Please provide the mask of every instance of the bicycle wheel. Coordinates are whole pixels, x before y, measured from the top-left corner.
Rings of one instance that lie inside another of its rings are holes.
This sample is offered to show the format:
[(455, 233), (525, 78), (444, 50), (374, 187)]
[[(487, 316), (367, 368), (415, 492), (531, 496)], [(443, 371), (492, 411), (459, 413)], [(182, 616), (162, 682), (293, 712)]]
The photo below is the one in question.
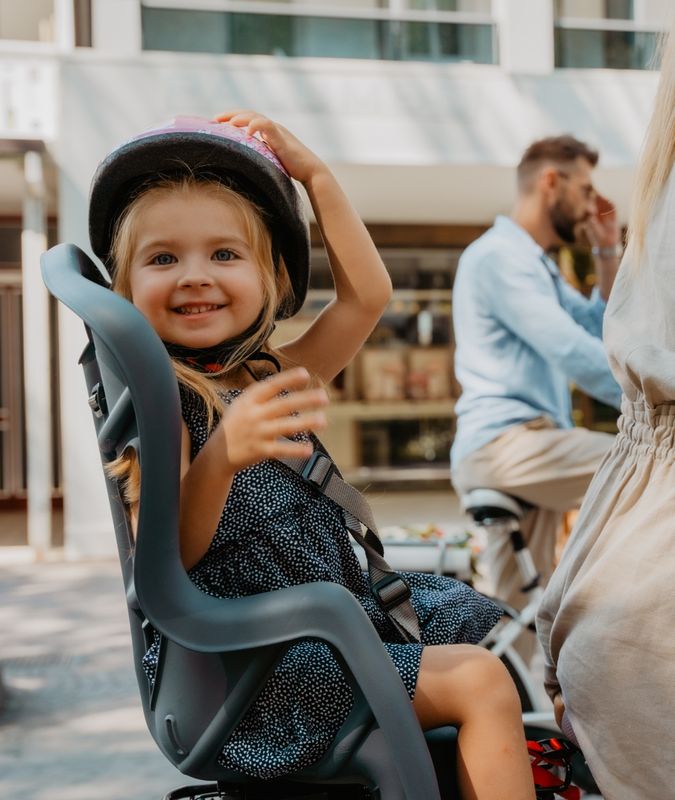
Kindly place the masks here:
[(536, 707), (534, 699), (531, 694), (531, 690), (529, 686), (529, 677), (523, 676), (521, 672), (523, 668), (516, 664), (510, 657), (508, 651), (499, 656), (511, 677), (517, 689), (520, 699), (523, 713), (535, 711)]

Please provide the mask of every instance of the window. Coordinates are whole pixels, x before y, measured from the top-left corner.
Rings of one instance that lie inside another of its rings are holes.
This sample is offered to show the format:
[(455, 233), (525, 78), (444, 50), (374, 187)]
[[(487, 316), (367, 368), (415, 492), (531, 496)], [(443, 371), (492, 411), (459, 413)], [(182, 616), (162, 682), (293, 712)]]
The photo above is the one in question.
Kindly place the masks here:
[(454, 61), (468, 61), (476, 63), (494, 63), (493, 54), (494, 49), (493, 32), (490, 26), (440, 23), (427, 23), (419, 21), (401, 22), (398, 34), (391, 37), (392, 45), (398, 47), (393, 57), (405, 60)]
[(556, 0), (555, 5), (556, 17), (566, 17), (600, 19), (618, 19), (629, 20), (634, 18), (634, 0)]
[(227, 36), (226, 19), (222, 13), (202, 10), (191, 11), (179, 9), (160, 9), (143, 7), (142, 17), (143, 50), (169, 50), (181, 52), (193, 52), (218, 53), (227, 52)]
[(292, 2), (277, 0), (270, 11), (270, 3), (223, 2), (218, 4), (195, 3), (187, 9), (188, 2), (161, 5), (161, 0), (146, 0), (142, 7), (143, 48), (147, 50), (272, 55), (291, 57), (317, 57), (404, 60), (495, 62), (495, 32), (491, 17), (484, 11), (490, 0), (410, 0), (390, 8), (386, 0), (372, 0), (368, 3), (358, 3), (354, 0), (306, 0), (300, 8), (304, 11), (311, 7), (312, 14), (299, 13)]
[(489, 14), (491, 13), (492, 0), (407, 0), (407, 6), (411, 9), (416, 9), (446, 11), (454, 11), (474, 13)]
[(231, 14), (229, 21), (231, 33), (229, 51), (234, 53), (267, 54), (302, 57), (378, 58), (382, 48), (383, 23), (378, 20), (320, 17), (243, 14)]
[(659, 31), (666, 21), (666, 5), (663, 0), (645, 0), (638, 4), (631, 0), (555, 0), (556, 19), (555, 28), (555, 67), (634, 69), (648, 69), (656, 66), (655, 61)]
[(54, 0), (23, 0), (19, 2), (15, 0), (0, 0), (0, 39), (45, 42), (54, 42)]
[(585, 30), (565, 29), (557, 27), (555, 34), (555, 67), (630, 69), (647, 69), (652, 68), (657, 45), (657, 34), (653, 32)]
[(91, 0), (74, 0), (75, 43), (79, 47), (92, 47), (92, 37)]

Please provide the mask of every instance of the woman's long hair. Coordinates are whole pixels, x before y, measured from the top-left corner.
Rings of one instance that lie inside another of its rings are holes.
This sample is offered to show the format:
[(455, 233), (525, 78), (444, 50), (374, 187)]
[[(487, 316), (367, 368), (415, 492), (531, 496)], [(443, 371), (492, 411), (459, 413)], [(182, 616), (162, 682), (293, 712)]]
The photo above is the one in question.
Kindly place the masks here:
[(648, 126), (637, 171), (631, 206), (630, 220), (628, 230), (628, 241), (638, 260), (644, 246), (648, 222), (669, 177), (675, 158), (675, 24), (672, 24), (670, 35), (664, 36), (661, 45), (661, 72), (654, 104), (654, 110)]
[[(261, 210), (247, 199), (214, 177), (204, 177), (188, 172), (177, 177), (158, 177), (138, 191), (117, 222), (114, 232), (111, 253), (113, 265), (112, 290), (133, 302), (130, 277), (132, 260), (144, 209), (158, 197), (193, 192), (204, 192), (227, 203), (240, 216), (255, 262), (258, 266), (263, 292), (263, 306), (258, 329), (229, 356), (218, 373), (205, 373), (173, 358), (172, 363), (179, 382), (202, 399), (206, 410), (208, 428), (212, 430), (215, 420), (224, 413), (225, 405), (218, 379), (235, 373), (244, 363), (253, 343), (279, 358), (272, 348), (260, 338), (260, 331), (272, 330), (274, 321), (279, 311), (291, 300), (291, 284), (282, 259), (275, 264), (272, 247), (272, 239)], [(134, 452), (124, 454), (107, 466), (108, 475), (120, 481), (126, 502), (132, 504), (138, 502), (140, 491), (140, 471)]]

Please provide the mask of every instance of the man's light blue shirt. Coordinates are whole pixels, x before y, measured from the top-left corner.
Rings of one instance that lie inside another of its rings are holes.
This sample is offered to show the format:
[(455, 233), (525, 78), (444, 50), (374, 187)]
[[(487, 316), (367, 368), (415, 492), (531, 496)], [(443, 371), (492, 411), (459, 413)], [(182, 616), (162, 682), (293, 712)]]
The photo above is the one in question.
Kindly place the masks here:
[(621, 392), (610, 370), (601, 338), (605, 304), (596, 289), (590, 298), (585, 298), (562, 278), (557, 266), (527, 232), (508, 217), (498, 216), (493, 227), (467, 248), (460, 259), (453, 290), (453, 316), (456, 344), (455, 371), (463, 391), (456, 407), (457, 430), (451, 453), (452, 467), (511, 427), (541, 416), (549, 417), (560, 429), (572, 427), (569, 383), (573, 382), (587, 393), (618, 408)]

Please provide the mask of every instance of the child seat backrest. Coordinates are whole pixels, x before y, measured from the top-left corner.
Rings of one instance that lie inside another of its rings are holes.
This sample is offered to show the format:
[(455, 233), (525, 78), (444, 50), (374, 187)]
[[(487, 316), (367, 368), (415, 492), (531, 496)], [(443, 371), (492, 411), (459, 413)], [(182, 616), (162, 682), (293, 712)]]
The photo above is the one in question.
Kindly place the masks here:
[[(50, 291), (81, 318), (85, 326), (88, 342), (80, 358), (95, 426), (101, 459), (104, 466), (130, 450), (134, 450), (143, 470), (140, 529), (146, 529), (148, 516), (166, 533), (166, 542), (175, 541), (178, 509), (180, 434), (180, 404), (175, 377), (158, 338), (133, 305), (111, 291), (106, 277), (82, 251), (72, 245), (60, 245), (43, 255), (43, 276)], [(130, 518), (117, 481), (106, 475), (106, 484), (129, 611), (135, 655), (145, 653), (149, 631), (143, 629), (143, 623), (147, 618), (141, 609), (136, 593), (134, 573), (139, 557), (143, 559), (144, 549), (135, 545)], [(135, 660), (144, 707), (149, 703), (148, 683), (137, 656)], [(147, 387), (141, 392), (133, 385), (141, 375)]]
[[(216, 599), (201, 592), (190, 581), (180, 559), (178, 529), (181, 425), (180, 402), (176, 378), (162, 341), (133, 304), (109, 290), (106, 279), (89, 258), (74, 245), (63, 244), (42, 255), (42, 273), (48, 289), (83, 320), (89, 341), (81, 357), (103, 465), (132, 449), (137, 452), (141, 473), (136, 542), (116, 479), (105, 477), (128, 604), (136, 671), (147, 725), (162, 751), (181, 771), (197, 779), (247, 782), (246, 776), (225, 770), (217, 761), (222, 747), (289, 646), (301, 639), (314, 638), (328, 642), (343, 666), (356, 696), (353, 710), (327, 755), (317, 764), (294, 777), (306, 781), (341, 782), (347, 777), (364, 778), (388, 800), (439, 799), (430, 755), (402, 683), (362, 607), (344, 587), (330, 583), (315, 583), (233, 600)], [(157, 679), (151, 688), (140, 663), (156, 631), (162, 638)]]

